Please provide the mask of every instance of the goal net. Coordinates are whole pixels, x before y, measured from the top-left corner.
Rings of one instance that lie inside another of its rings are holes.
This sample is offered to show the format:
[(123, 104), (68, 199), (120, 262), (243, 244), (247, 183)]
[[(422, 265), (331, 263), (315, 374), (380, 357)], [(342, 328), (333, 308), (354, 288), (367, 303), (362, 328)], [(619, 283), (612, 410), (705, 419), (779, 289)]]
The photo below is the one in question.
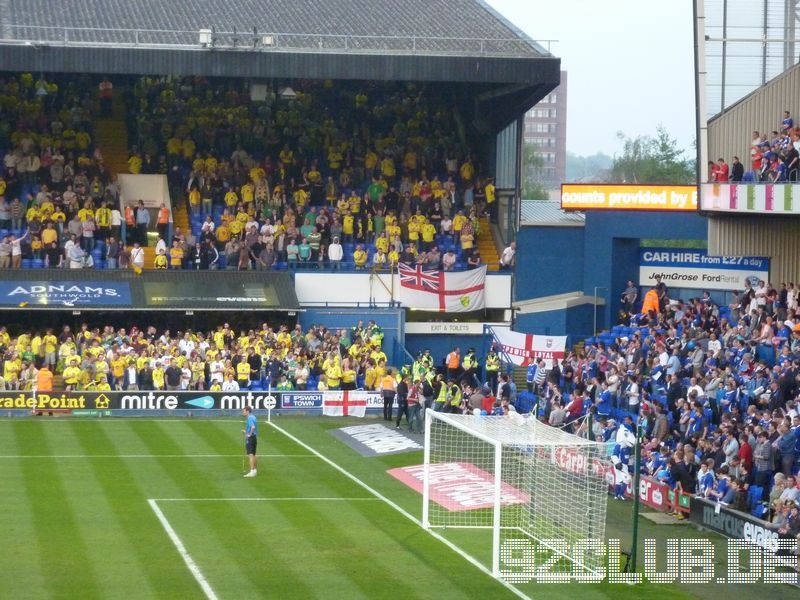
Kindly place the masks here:
[(601, 542), (605, 541), (607, 490), (606, 474), (611, 467), (604, 444), (593, 442), (523, 416), (501, 417), (445, 414), (428, 410), (426, 415), (424, 475), (423, 484), (423, 527), (436, 529), (467, 553), (484, 562), (490, 562), (494, 576), (517, 582), (527, 581), (539, 568), (588, 578), (605, 572), (605, 563)]

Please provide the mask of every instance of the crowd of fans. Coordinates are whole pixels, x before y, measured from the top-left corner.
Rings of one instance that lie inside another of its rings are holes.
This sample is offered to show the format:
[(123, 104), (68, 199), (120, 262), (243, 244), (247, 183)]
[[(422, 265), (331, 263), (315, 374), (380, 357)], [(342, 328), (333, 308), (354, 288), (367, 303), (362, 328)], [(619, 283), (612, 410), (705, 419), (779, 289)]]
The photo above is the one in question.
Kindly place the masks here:
[(86, 77), (50, 81), (25, 73), (0, 80), (0, 151), (4, 155), (0, 171), (0, 268), (30, 266), (33, 260), (37, 266), (85, 266), (96, 241), (120, 232), (119, 189), (114, 178), (106, 168), (100, 150), (93, 145), (93, 123), (97, 101), (92, 82)]
[[(246, 269), (293, 268), (304, 264), (383, 268), (401, 261), (448, 269), (479, 266), (481, 259), (475, 243), (480, 227), (480, 215), (492, 211), (496, 193), (491, 179), (483, 177), (463, 139), (457, 139), (458, 126), (451, 101), (434, 87), (411, 84), (332, 84), (328, 82), (300, 82), (290, 102), (271, 90), (264, 100), (252, 101), (247, 85), (238, 81), (212, 82), (203, 78), (141, 78), (128, 99), (133, 138), (138, 142), (129, 159), (130, 172), (167, 172), (174, 197), (184, 197), (190, 210), (192, 243), (179, 242), (178, 255), (207, 246), (208, 265)], [(173, 263), (167, 239), (167, 266)]]
[[(542, 406), (541, 415), (551, 423), (614, 445), (613, 459), (626, 473), (633, 468), (631, 455), (638, 423), (643, 437), (642, 472), (683, 492), (717, 500), (767, 520), (780, 535), (793, 539), (800, 535), (800, 486), (796, 483), (800, 464), (800, 316), (798, 288), (791, 282), (776, 288), (763, 281), (735, 293), (729, 305), (716, 305), (708, 292), (684, 302), (670, 297), (667, 287), (659, 280), (640, 303), (637, 289), (631, 281), (620, 297), (630, 311), (612, 332), (587, 340), (584, 349), (572, 353), (545, 375), (532, 366), (528, 379)], [(587, 414), (593, 414), (593, 426), (589, 432)]]
[(52, 384), (57, 376), (63, 378), (63, 390), (215, 390), (230, 391), (254, 387), (278, 390), (376, 389), (376, 383), (388, 370), (386, 354), (382, 351), (383, 331), (373, 322), (359, 322), (355, 327), (333, 330), (316, 325), (305, 331), (298, 325), (293, 328), (283, 325), (274, 328), (265, 323), (257, 329), (236, 331), (227, 323), (208, 331), (158, 331), (155, 327), (119, 329), (110, 326), (91, 328), (85, 324), (76, 332), (66, 325), (60, 332), (49, 329), (30, 332), (12, 338), (5, 327), (0, 327), (0, 348), (4, 357), (1, 390), (43, 390), (39, 383), (43, 377)]
[(708, 163), (709, 181), (718, 183), (737, 182), (758, 182), (777, 183), (798, 181), (798, 171), (800, 167), (800, 126), (796, 126), (790, 113), (787, 109), (783, 114), (779, 127), (769, 133), (765, 132), (753, 131), (750, 146), (750, 169), (746, 170), (739, 157), (733, 156), (730, 166), (723, 157)]
[[(494, 181), (484, 174), (470, 151), (450, 96), (434, 86), (407, 84), (297, 82), (291, 101), (270, 90), (264, 100), (252, 101), (246, 82), (197, 78), (142, 78), (124, 91), (132, 146), (128, 162), (129, 172), (167, 174), (173, 206), (185, 203), (191, 215), (190, 231), (172, 230), (170, 208), (152, 209), (133, 198), (120, 207), (120, 189), (91, 138), (92, 120), (98, 106), (108, 107), (101, 81), (99, 99), (94, 85), (86, 77), (58, 86), (25, 74), (0, 81), (0, 103), (5, 131), (0, 132), (0, 149), (6, 149), (0, 177), (0, 267), (215, 268), (262, 269), (296, 267), (303, 265), (381, 269), (401, 261), (447, 270), (480, 266), (481, 259), (476, 242), (483, 216), (496, 210)], [(157, 224), (158, 234), (154, 264), (145, 264), (142, 248)]]

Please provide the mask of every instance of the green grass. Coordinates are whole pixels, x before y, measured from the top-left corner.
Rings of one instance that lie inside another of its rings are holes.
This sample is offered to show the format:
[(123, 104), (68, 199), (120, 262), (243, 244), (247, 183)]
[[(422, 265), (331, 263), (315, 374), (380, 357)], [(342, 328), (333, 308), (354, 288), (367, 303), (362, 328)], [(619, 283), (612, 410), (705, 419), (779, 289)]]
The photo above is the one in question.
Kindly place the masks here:
[[(261, 424), (259, 478), (242, 479), (240, 421), (228, 420), (17, 419), (0, 421), (0, 494), (3, 510), (0, 544), (4, 552), (4, 573), (0, 580), (0, 598), (205, 598), (200, 588), (146, 500), (171, 498), (156, 503), (219, 598), (512, 598), (511, 592), (384, 502), (276, 430)], [(418, 518), (421, 512), (421, 496), (386, 474), (386, 469), (423, 462), (421, 452), (364, 459), (326, 432), (359, 420), (279, 417), (276, 423)], [(770, 599), (797, 597), (797, 590), (783, 586), (523, 585), (517, 587), (533, 598), (569, 598), (577, 593), (589, 598), (716, 598), (728, 593), (769, 595)], [(608, 536), (621, 538), (623, 548), (629, 547), (630, 504), (609, 503)], [(654, 526), (641, 520), (641, 537), (705, 536), (690, 527)], [(446, 532), (485, 564), (489, 559), (485, 532), (474, 536)]]

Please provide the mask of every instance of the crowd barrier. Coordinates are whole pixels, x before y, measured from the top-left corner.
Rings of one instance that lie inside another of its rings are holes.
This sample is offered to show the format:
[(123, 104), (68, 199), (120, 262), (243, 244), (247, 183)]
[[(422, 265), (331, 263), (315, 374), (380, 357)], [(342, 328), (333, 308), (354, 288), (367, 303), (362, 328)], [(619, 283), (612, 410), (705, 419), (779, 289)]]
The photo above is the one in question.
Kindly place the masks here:
[[(235, 392), (182, 391), (118, 391), (96, 392), (85, 391), (38, 393), (30, 391), (0, 391), (0, 411), (28, 411), (33, 412), (68, 411), (78, 415), (93, 411), (145, 412), (152, 411), (194, 411), (200, 413), (210, 411), (241, 411), (246, 405), (256, 410), (321, 410), (327, 398), (341, 402), (342, 392), (293, 391), (289, 392), (247, 390)], [(380, 391), (350, 391), (349, 398), (354, 401), (365, 401), (367, 410), (383, 408), (383, 400)]]

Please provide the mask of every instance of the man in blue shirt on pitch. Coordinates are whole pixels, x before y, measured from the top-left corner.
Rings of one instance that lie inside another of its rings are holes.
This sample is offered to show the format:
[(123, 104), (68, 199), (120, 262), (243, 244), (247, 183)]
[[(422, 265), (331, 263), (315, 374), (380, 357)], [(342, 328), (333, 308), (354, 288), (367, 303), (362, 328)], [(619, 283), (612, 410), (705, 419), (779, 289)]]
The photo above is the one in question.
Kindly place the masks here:
[(257, 441), (257, 420), (250, 406), (245, 406), (243, 410), (243, 414), (246, 418), (246, 427), (241, 431), (245, 436), (245, 444), (246, 452), (249, 458), (250, 471), (243, 476), (249, 478), (257, 476), (257, 459), (256, 455)]

